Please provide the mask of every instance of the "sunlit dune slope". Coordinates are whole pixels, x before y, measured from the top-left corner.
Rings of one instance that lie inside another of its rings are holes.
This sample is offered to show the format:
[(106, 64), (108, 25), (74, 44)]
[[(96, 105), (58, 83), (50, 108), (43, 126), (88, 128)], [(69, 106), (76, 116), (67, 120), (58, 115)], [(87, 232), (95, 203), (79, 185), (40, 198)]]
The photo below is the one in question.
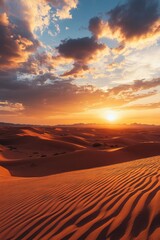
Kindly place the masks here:
[(0, 166), (0, 177), (5, 176), (6, 177), (11, 176), (9, 172), (6, 168)]

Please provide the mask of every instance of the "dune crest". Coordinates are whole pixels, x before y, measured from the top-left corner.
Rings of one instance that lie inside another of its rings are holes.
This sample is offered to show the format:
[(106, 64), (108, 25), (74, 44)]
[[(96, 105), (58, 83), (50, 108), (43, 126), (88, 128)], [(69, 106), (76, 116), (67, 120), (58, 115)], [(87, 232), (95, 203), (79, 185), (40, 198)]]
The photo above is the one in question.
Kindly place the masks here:
[(28, 136), (37, 137), (41, 139), (48, 140), (52, 140), (53, 138), (53, 136), (51, 134), (43, 132), (44, 133), (39, 133), (35, 131), (27, 129), (22, 129), (22, 133), (16, 134), (19, 136)]

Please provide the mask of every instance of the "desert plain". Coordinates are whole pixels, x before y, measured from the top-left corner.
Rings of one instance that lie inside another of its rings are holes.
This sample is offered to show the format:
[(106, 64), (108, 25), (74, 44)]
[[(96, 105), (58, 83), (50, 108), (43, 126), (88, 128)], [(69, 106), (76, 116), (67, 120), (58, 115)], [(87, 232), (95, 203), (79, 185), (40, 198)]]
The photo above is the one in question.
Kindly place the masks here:
[(54, 127), (28, 126), (0, 126), (0, 240), (33, 240), (45, 240), (49, 239), (58, 240), (92, 240), (96, 239), (101, 240), (156, 240), (160, 239), (160, 127), (156, 126), (145, 127), (139, 126), (112, 127), (108, 128), (81, 126), (58, 126)]

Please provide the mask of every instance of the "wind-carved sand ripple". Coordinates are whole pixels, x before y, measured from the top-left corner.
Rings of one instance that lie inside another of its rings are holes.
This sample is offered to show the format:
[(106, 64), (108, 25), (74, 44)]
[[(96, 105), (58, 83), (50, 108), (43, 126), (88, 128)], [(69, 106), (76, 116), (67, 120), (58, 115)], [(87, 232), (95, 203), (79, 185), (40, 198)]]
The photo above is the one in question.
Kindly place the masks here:
[(51, 239), (56, 240), (80, 240), (84, 239), (88, 240), (95, 239), (102, 240), (106, 239), (115, 240), (128, 240), (132, 239), (139, 240), (160, 240), (160, 188), (160, 156), (155, 157), (98, 168), (71, 172), (54, 175), (46, 177), (28, 178), (0, 177), (0, 190), (1, 194), (0, 201), (0, 239), (3, 240), (9, 239), (13, 240), (22, 239), (26, 240), (30, 239), (41, 240)]

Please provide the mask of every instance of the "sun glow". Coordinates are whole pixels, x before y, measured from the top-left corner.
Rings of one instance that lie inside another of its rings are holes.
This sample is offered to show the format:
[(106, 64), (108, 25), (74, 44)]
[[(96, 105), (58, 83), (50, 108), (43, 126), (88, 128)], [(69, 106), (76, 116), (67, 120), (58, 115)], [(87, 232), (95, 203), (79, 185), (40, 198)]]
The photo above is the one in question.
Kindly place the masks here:
[(115, 122), (117, 120), (118, 116), (116, 112), (114, 111), (108, 111), (105, 115), (105, 119), (109, 121), (110, 122)]

